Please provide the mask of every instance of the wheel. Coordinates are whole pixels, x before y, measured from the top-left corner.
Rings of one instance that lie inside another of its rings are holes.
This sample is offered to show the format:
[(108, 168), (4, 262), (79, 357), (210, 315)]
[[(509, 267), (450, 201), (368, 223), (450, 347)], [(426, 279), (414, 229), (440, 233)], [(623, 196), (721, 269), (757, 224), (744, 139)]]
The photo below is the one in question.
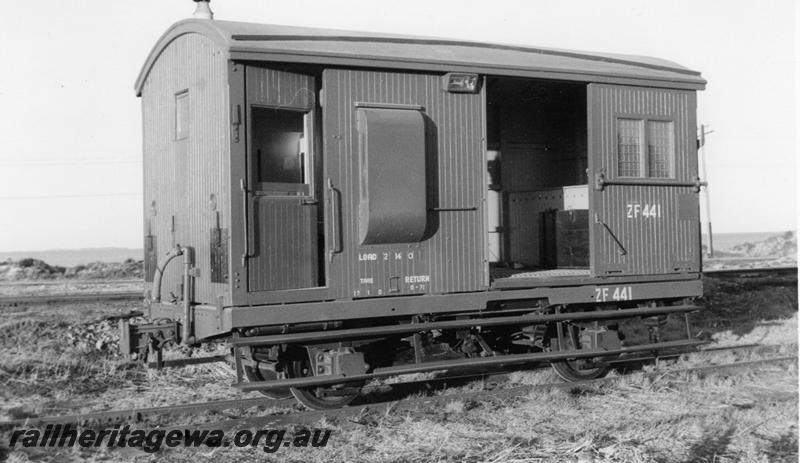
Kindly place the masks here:
[[(313, 410), (325, 410), (341, 408), (352, 402), (358, 395), (361, 384), (345, 384), (325, 387), (295, 388), (291, 388), (291, 393), (297, 401), (307, 408)], [(308, 358), (303, 355), (302, 359), (292, 361), (291, 366), (287, 372), (291, 378), (297, 378), (313, 376), (310, 370)]]
[[(577, 359), (550, 363), (558, 376), (565, 381), (570, 382), (577, 382), (600, 378), (605, 376), (610, 370), (609, 365), (598, 365), (589, 359)], [(563, 350), (579, 350), (582, 348), (579, 337), (581, 329), (577, 326), (568, 324), (558, 324), (562, 330), (562, 337), (564, 344)], [(556, 341), (555, 345), (551, 345), (551, 350), (557, 351), (561, 350)]]
[[(244, 368), (245, 375), (250, 382), (268, 381), (272, 380), (281, 379), (275, 368), (275, 363), (271, 362), (257, 362), (256, 367), (246, 366)], [(280, 388), (282, 389), (262, 390), (257, 391), (268, 398), (277, 399), (286, 399), (292, 397), (292, 393), (289, 388)]]

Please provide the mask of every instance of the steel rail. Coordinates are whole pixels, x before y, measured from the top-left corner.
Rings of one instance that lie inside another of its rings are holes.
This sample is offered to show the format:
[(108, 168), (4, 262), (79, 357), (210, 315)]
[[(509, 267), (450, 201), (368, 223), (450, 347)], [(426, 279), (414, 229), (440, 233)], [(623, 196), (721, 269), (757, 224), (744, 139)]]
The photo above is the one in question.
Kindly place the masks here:
[(76, 414), (33, 417), (0, 422), (0, 429), (6, 429), (10, 427), (30, 426), (50, 424), (82, 424), (86, 423), (113, 424), (121, 421), (132, 422), (141, 422), (152, 416), (159, 416), (198, 413), (236, 409), (247, 409), (259, 406), (275, 407), (282, 406), (290, 406), (294, 404), (294, 399), (282, 399), (278, 400), (265, 397), (256, 397), (254, 398), (246, 398), (193, 403), (159, 407), (135, 408), (131, 409), (91, 412)]
[(142, 291), (124, 291), (122, 292), (91, 293), (39, 295), (31, 296), (0, 296), (0, 306), (8, 305), (29, 304), (41, 304), (65, 302), (69, 303), (80, 302), (114, 301), (131, 300), (143, 300), (144, 296)]
[(789, 266), (785, 267), (772, 267), (750, 268), (731, 268), (725, 269), (705, 270), (701, 273), (705, 276), (715, 277), (716, 278), (733, 277), (752, 274), (793, 274), (797, 275), (798, 270), (798, 266)]
[[(219, 429), (225, 431), (232, 429), (244, 429), (267, 426), (306, 425), (318, 423), (320, 419), (339, 419), (351, 416), (359, 416), (371, 411), (381, 415), (390, 413), (407, 412), (414, 413), (425, 407), (441, 405), (457, 400), (464, 402), (484, 400), (511, 399), (524, 396), (534, 391), (544, 391), (554, 389), (572, 389), (598, 385), (611, 384), (627, 377), (626, 375), (569, 383), (563, 382), (521, 386), (464, 393), (449, 394), (396, 401), (390, 401), (348, 406), (339, 409), (327, 410), (312, 410), (289, 414), (239, 418), (199, 425), (200, 429)], [(798, 356), (794, 355), (716, 365), (711, 365), (656, 371), (644, 374), (644, 378), (655, 379), (685, 373), (721, 371), (772, 364), (778, 364), (798, 361)]]
[(123, 284), (127, 285), (136, 284), (144, 285), (146, 282), (142, 279), (105, 279), (89, 280), (64, 278), (66, 279), (38, 280), (6, 281), (0, 281), (0, 287), (20, 287), (43, 286), (75, 285), (90, 286), (119, 285)]
[[(265, 397), (254, 397), (183, 404), (159, 407), (150, 407), (91, 412), (76, 414), (39, 416), (0, 422), (0, 430), (14, 427), (53, 424), (83, 424), (87, 423), (114, 424), (124, 421), (129, 422), (142, 422), (151, 417), (198, 413), (236, 409), (247, 409), (260, 406), (271, 408), (284, 408), (293, 407), (295, 403), (294, 399), (273, 399)], [(362, 389), (361, 395), (380, 393), (387, 388), (425, 386), (459, 380), (484, 380), (500, 382), (509, 379), (509, 371), (488, 372), (438, 376), (440, 377), (396, 383), (369, 386)], [(760, 349), (775, 351), (784, 346), (775, 345), (745, 344), (732, 346), (716, 346), (703, 349), (672, 352), (659, 354), (659, 359), (665, 360), (687, 354), (728, 351)], [(610, 362), (612, 365), (653, 360), (654, 356), (616, 359)], [(575, 387), (587, 382), (577, 383), (553, 383), (553, 387)], [(375, 402), (371, 404), (362, 404), (357, 407), (368, 407), (372, 405), (379, 405), (384, 402)], [(511, 371), (529, 370), (531, 369), (516, 369)]]
[(576, 359), (622, 355), (627, 353), (653, 351), (661, 349), (666, 349), (697, 346), (707, 344), (707, 341), (697, 340), (682, 340), (626, 347), (614, 350), (578, 350), (558, 352), (541, 352), (525, 354), (513, 354), (488, 357), (417, 363), (376, 369), (371, 373), (347, 376), (342, 374), (336, 374), (276, 380), (241, 383), (233, 385), (243, 391), (282, 389), (288, 387), (299, 388), (314, 387), (351, 382), (360, 382), (378, 378), (408, 374), (455, 370), (469, 370), (486, 367), (490, 368), (527, 363), (550, 362), (564, 361)]

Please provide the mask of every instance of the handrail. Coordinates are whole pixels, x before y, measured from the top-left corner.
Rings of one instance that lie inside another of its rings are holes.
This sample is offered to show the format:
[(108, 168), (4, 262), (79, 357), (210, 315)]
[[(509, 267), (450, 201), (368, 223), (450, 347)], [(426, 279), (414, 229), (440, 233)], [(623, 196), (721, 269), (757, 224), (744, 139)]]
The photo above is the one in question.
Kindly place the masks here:
[(332, 245), (329, 254), (329, 259), (332, 259), (334, 254), (342, 252), (341, 241), (341, 213), (339, 204), (341, 200), (341, 193), (333, 185), (331, 178), (327, 178), (327, 183), (331, 205), (331, 222), (332, 234), (331, 239)]
[(167, 265), (178, 256), (183, 256), (184, 269), (183, 274), (183, 308), (182, 339), (183, 343), (188, 345), (193, 343), (193, 339), (190, 339), (192, 328), (192, 313), (191, 309), (193, 289), (193, 276), (194, 254), (192, 248), (183, 246), (176, 244), (175, 248), (169, 251), (160, 265), (157, 266), (154, 277), (153, 296), (152, 302), (157, 303), (161, 303), (161, 287), (164, 271)]
[(243, 233), (244, 237), (243, 243), (244, 249), (241, 257), (242, 267), (246, 267), (248, 258), (252, 257), (249, 250), (250, 234), (249, 217), (248, 208), (250, 191), (247, 188), (244, 178), (240, 178), (240, 188), (242, 192)]
[(635, 186), (653, 186), (676, 187), (694, 187), (695, 192), (699, 192), (701, 188), (707, 186), (707, 181), (702, 181), (698, 176), (691, 182), (666, 179), (640, 178), (630, 179), (624, 178), (606, 179), (605, 173), (600, 172), (595, 174), (595, 189), (602, 192), (606, 186), (612, 185)]
[(154, 275), (153, 290), (153, 297), (152, 302), (158, 303), (161, 302), (161, 286), (163, 277), (163, 273), (167, 265), (176, 257), (183, 255), (184, 250), (180, 245), (176, 245), (176, 247), (168, 252), (165, 257), (165, 260), (159, 265), (157, 265)]
[(606, 231), (612, 238), (619, 248), (619, 255), (626, 255), (627, 251), (621, 242), (616, 236), (611, 229), (605, 222), (600, 220), (597, 214), (595, 214), (595, 222), (603, 226)]
[(184, 263), (183, 286), (183, 307), (184, 317), (182, 331), (182, 340), (185, 345), (189, 345), (194, 344), (194, 340), (191, 336), (193, 325), (192, 312), (191, 307), (194, 281), (192, 272), (194, 261), (193, 249), (189, 247), (183, 247)]

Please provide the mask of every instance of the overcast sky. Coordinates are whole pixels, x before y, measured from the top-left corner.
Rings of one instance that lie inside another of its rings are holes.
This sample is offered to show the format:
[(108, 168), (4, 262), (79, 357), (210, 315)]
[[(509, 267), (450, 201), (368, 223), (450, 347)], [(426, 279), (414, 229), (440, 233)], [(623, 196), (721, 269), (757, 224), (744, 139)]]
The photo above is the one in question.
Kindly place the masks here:
[[(796, 18), (793, 0), (747, 1), (672, 0), (667, 2), (619, 1), (435, 1), (431, 0), (375, 1), (290, 1), (214, 0), (211, 5), (217, 19), (411, 34), (572, 49), (658, 56), (700, 71), (710, 84), (699, 96), (698, 122), (711, 125), (707, 149), (714, 232), (778, 231), (796, 228)], [(53, 0), (5, 2), (0, 12), (0, 222), (0, 251), (117, 246), (142, 247), (141, 109), (133, 90), (133, 82), (152, 45), (171, 23), (191, 15), (195, 5), (189, 0)]]

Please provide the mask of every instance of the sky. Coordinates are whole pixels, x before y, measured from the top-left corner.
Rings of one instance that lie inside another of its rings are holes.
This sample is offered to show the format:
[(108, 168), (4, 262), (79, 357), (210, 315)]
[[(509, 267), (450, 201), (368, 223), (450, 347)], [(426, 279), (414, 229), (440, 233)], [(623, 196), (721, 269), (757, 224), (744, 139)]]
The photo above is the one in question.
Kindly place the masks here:
[[(506, 1), (452, 1), (406, 0), (399, 2), (340, 0), (334, 2), (292, 1), (213, 0), (211, 4), (216, 19), (419, 35), (580, 50), (655, 56), (701, 71), (709, 83), (698, 99), (698, 122), (711, 126), (706, 149), (712, 221), (715, 233), (796, 230), (797, 210), (797, 15), (793, 0), (747, 1), (675, 0), (667, 2), (572, 0)], [(141, 106), (132, 89), (136, 76), (155, 41), (174, 22), (191, 15), (195, 4), (188, 0), (48, 0), (5, 2), (0, 19), (0, 203), (0, 251), (26, 251), (111, 246), (141, 248), (142, 242)]]

